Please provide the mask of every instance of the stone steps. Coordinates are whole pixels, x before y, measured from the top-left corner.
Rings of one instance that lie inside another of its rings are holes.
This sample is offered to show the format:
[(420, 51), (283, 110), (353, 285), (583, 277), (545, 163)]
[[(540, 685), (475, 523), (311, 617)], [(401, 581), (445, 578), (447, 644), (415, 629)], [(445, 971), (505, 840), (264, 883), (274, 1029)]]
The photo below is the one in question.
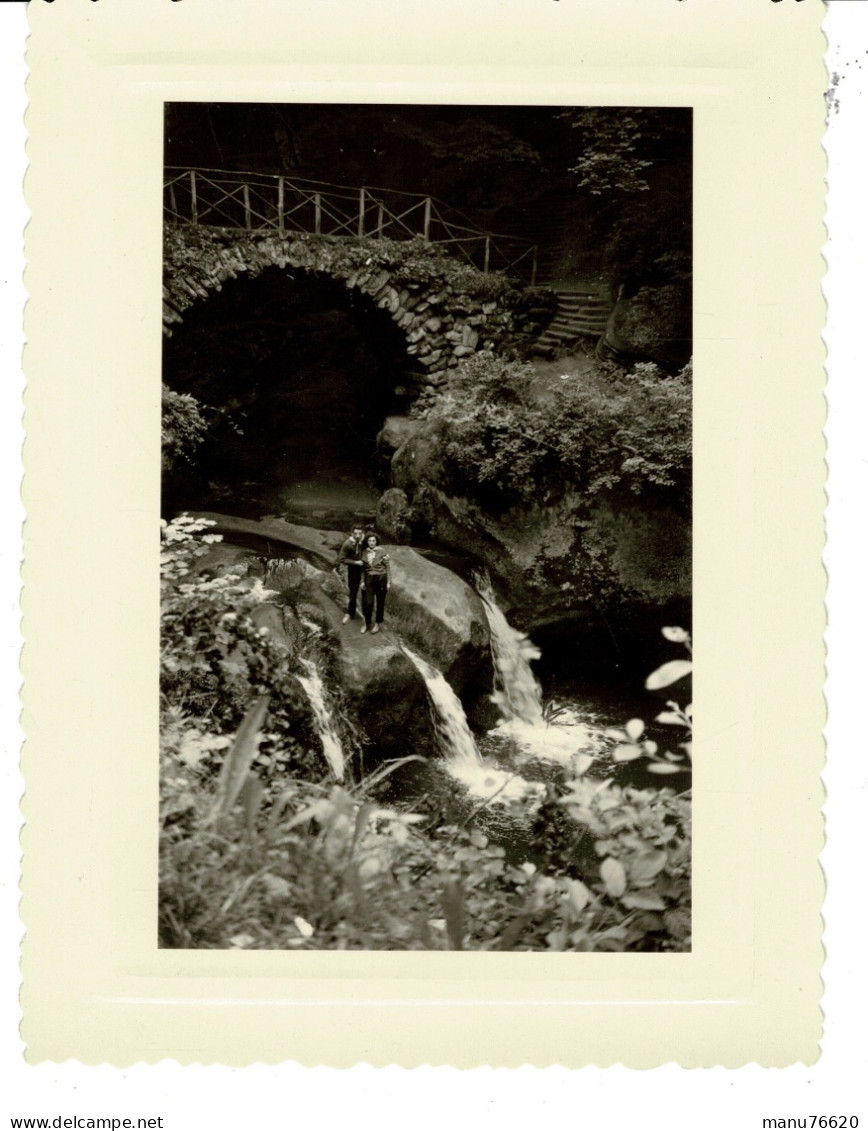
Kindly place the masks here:
[(591, 311), (609, 311), (610, 303), (607, 297), (600, 295), (566, 295), (562, 292), (558, 292), (559, 310), (564, 312)]
[(534, 344), (534, 352), (542, 356), (552, 356), (555, 351), (586, 337), (598, 338), (604, 331), (611, 309), (611, 303), (608, 290), (603, 284), (580, 284), (556, 285), (551, 288), (557, 297), (558, 305), (554, 318)]
[(557, 339), (561, 341), (567, 341), (580, 336), (599, 336), (605, 328), (605, 322), (578, 322), (566, 323), (549, 327), (539, 340)]

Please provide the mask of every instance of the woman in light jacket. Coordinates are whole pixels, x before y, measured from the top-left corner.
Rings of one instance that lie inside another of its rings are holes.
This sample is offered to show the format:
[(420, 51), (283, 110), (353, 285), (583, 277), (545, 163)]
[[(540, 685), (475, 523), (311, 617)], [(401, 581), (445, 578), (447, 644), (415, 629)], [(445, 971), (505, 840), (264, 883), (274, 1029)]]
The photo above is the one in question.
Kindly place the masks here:
[[(362, 610), (365, 623), (361, 629), (361, 633), (368, 632), (377, 633), (383, 621), (386, 596), (389, 584), (389, 556), (379, 545), (378, 536), (372, 532), (365, 535), (360, 555), (363, 565), (362, 594)], [(375, 608), (376, 612), (375, 621), (372, 626)]]

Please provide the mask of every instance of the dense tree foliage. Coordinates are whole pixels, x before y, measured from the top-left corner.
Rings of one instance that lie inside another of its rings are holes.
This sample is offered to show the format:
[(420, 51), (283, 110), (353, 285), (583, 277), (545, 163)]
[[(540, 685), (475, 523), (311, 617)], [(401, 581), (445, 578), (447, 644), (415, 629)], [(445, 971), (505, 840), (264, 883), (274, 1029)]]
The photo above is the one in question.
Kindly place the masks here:
[(689, 367), (673, 378), (664, 378), (653, 365), (638, 365), (630, 374), (612, 367), (606, 375), (563, 382), (550, 404), (540, 404), (530, 392), (532, 367), (527, 363), (505, 361), (492, 354), (480, 353), (460, 365), (453, 380), (423, 416), (440, 428), (444, 456), (451, 466), (458, 482), (471, 489), (475, 483), (500, 508), (518, 503), (537, 503), (572, 489), (589, 498), (617, 490), (637, 495), (663, 487), (686, 504), (690, 491), (691, 441), (691, 376)]
[(553, 190), (598, 196), (613, 193), (620, 198), (639, 191), (653, 196), (653, 170), (690, 161), (690, 112), (679, 108), (580, 108), (501, 106), (170, 103), (166, 107), (165, 163), (288, 174), (348, 185), (366, 184), (412, 192), (429, 192), (460, 208), (480, 209), (491, 218), (503, 206), (542, 197)]
[(662, 108), (642, 108), (588, 107), (566, 110), (562, 116), (576, 132), (577, 143), (574, 147), (577, 157), (569, 169), (578, 175), (578, 187), (598, 196), (610, 192), (628, 194), (650, 191), (648, 172), (655, 167), (686, 160), (691, 149), (690, 116), (688, 112)]
[(166, 112), (166, 163), (277, 173), (353, 186), (363, 184), (412, 192), (428, 192), (458, 207), (492, 209), (523, 197), (536, 195), (546, 183), (546, 132), (561, 136), (569, 133), (548, 110), (537, 108), (436, 106), (245, 104), (169, 103)]

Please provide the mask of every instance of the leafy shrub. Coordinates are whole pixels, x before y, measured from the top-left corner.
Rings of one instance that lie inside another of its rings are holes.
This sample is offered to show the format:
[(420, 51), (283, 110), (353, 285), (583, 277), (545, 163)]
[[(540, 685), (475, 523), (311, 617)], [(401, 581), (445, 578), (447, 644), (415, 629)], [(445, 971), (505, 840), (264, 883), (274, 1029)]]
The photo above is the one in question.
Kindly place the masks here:
[(235, 570), (216, 576), (194, 570), (196, 562), (221, 536), (203, 533), (211, 523), (184, 515), (162, 526), (160, 687), (162, 708), (175, 722), (184, 719), (177, 742), (189, 760), (201, 761), (211, 772), (219, 765), (230, 735), (239, 725), (252, 701), (269, 695), (269, 730), (257, 761), (257, 769), (267, 775), (290, 765), (317, 778), (326, 770), (314, 731), (309, 701), (297, 677), (306, 674), (293, 653), (255, 623), (251, 614), (275, 595), (257, 578), (247, 578)]
[(570, 486), (587, 498), (606, 492), (620, 491), (636, 495), (658, 488), (673, 492), (683, 502), (690, 489), (691, 441), (691, 375), (689, 366), (675, 377), (665, 378), (654, 365), (640, 364), (628, 375), (611, 367), (607, 375), (564, 384), (556, 390), (554, 403), (543, 410), (528, 394), (532, 368), (527, 364), (504, 360), (490, 353), (480, 353), (458, 367), (455, 377), (424, 415), (440, 429), (444, 455), (458, 482), (494, 488), (502, 494), (501, 505), (544, 503)]
[(289, 780), (279, 794), (247, 791), (218, 829), (208, 822), (214, 799), (176, 775), (190, 819), (182, 837), (163, 834), (161, 940), (169, 946), (335, 949), (613, 950), (686, 948), (689, 944), (690, 849), (689, 802), (666, 791), (623, 790), (608, 784), (575, 779), (558, 803), (566, 822), (593, 840), (602, 859), (594, 875), (577, 876), (559, 846), (549, 845), (539, 862), (508, 862), (506, 850), (478, 829), (453, 826), (425, 829), (420, 814), (381, 807), (361, 793), (334, 786), (327, 794), (299, 781)]
[(191, 463), (195, 452), (206, 436), (208, 425), (198, 401), (192, 395), (176, 393), (163, 383), (162, 390), (162, 466), (164, 471), (171, 470), (180, 462)]

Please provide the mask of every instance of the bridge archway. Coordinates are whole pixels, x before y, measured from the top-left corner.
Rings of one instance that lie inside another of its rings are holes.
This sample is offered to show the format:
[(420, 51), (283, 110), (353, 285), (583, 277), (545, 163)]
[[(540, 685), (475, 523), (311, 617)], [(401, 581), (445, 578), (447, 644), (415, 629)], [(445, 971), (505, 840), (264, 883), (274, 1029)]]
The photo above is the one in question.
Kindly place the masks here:
[(452, 260), (435, 247), (416, 240), (402, 242), (364, 238), (350, 240), (304, 235), (293, 238), (247, 236), (223, 229), (167, 225), (163, 296), (163, 331), (170, 336), (194, 303), (221, 289), (226, 281), (241, 276), (255, 277), (270, 267), (308, 271), (340, 280), (345, 287), (368, 297), (394, 321), (406, 339), (406, 353), (416, 361), (428, 387), (436, 387), (459, 360), (481, 348), (497, 349), (528, 330), (528, 314), (522, 302), (528, 291), (521, 282), (488, 275)]
[(163, 381), (176, 392), (190, 393), (208, 409), (213, 421), (208, 439), (197, 454), (196, 467), (172, 486), (174, 508), (220, 508), (222, 493), (232, 500), (234, 511), (272, 509), (286, 514), (301, 505), (371, 511), (376, 501), (375, 439), (386, 417), (406, 411), (409, 383), (424, 379), (425, 373), (406, 353), (406, 339), (389, 316), (365, 296), (320, 273), (271, 267), (252, 277), (241, 275), (187, 310), (184, 321), (163, 345)]
[[(372, 492), (373, 442), (386, 416), (405, 411), (415, 398), (433, 392), (462, 357), (514, 340), (521, 329), (523, 285), (465, 268), (418, 243), (302, 236), (291, 239), (188, 226), (167, 228), (164, 280), (164, 381), (177, 392), (188, 392), (219, 411), (218, 424), (200, 456), (210, 506), (227, 480), (249, 488), (251, 511), (264, 503), (280, 510), (287, 483), (362, 482), (365, 467)], [(189, 476), (189, 490), (201, 497), (204, 485)], [(179, 506), (204, 505), (179, 498)]]

